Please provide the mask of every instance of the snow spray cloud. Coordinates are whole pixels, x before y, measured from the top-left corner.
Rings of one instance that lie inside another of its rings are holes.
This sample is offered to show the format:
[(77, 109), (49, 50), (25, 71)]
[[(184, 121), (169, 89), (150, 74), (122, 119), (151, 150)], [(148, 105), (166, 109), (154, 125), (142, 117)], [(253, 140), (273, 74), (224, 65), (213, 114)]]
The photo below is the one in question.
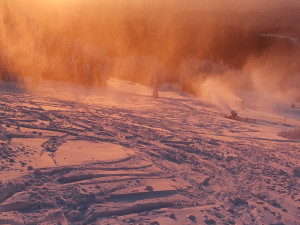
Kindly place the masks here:
[(254, 89), (262, 93), (267, 93), (272, 94), (279, 98), (284, 97), (290, 97), (296, 99), (300, 99), (300, 92), (299, 88), (300, 84), (300, 66), (297, 60), (300, 56), (299, 48), (295, 50), (287, 49), (283, 51), (279, 51), (272, 48), (266, 51), (258, 57), (249, 57), (249, 58), (243, 69), (245, 74), (248, 75)]
[[(127, 78), (137, 73), (144, 74), (149, 78), (149, 70), (152, 74), (158, 71), (168, 71), (162, 63), (157, 59), (157, 55), (151, 52), (144, 53), (144, 49), (153, 47), (146, 43), (144, 36), (148, 34), (154, 36), (159, 32), (158, 21), (153, 13), (147, 12), (147, 8), (141, 1), (110, 1), (106, 0), (96, 1), (64, 1), (46, 0), (48, 1), (30, 0), (26, 1), (20, 0), (0, 1), (0, 57), (1, 73), (8, 73), (32, 77), (37, 84), (42, 78), (90, 84), (104, 84), (109, 74), (115, 74)], [(158, 8), (154, 3), (152, 10), (159, 12)], [(154, 21), (151, 28), (147, 20)]]
[(11, 1), (1, 1), (0, 6), (0, 28), (1, 32), (0, 41), (0, 48), (1, 46), (0, 57), (1, 69), (2, 73), (8, 73), (18, 75), (22, 77), (32, 77), (33, 83), (39, 83), (42, 78), (54, 79), (64, 81), (73, 81), (88, 84), (93, 82), (98, 83), (105, 83), (107, 62), (105, 56), (92, 45), (87, 43), (83, 43), (62, 33), (56, 32), (65, 22), (67, 17), (71, 15), (71, 10), (66, 10), (62, 13), (63, 5), (49, 1), (42, 2), (33, 0), (27, 1), (13, 0)]
[(201, 97), (213, 103), (222, 109), (227, 111), (236, 108), (240, 108), (244, 106), (244, 100), (239, 95), (240, 90), (251, 90), (256, 97), (247, 96), (248, 101), (254, 101), (249, 104), (258, 109), (269, 111), (275, 110), (278, 106), (278, 104), (289, 105), (296, 101), (300, 102), (300, 66), (296, 59), (300, 59), (300, 51), (296, 50), (292, 51), (288, 49), (279, 50), (276, 48), (271, 47), (270, 49), (266, 50), (259, 56), (255, 56), (249, 57), (246, 63), (241, 70), (234, 70), (226, 67), (223, 70), (217, 69), (225, 66), (220, 63), (211, 63), (214, 69), (209, 76), (200, 75), (202, 78), (197, 84), (199, 88), (198, 92)]
[(234, 93), (233, 88), (232, 82), (234, 76), (238, 76), (240, 72), (232, 69), (226, 65), (221, 61), (218, 62), (211, 58), (208, 60), (200, 60), (196, 58), (192, 57), (186, 57), (181, 63), (179, 70), (180, 77), (179, 81), (184, 88), (188, 89), (195, 94), (205, 100), (217, 106), (222, 110), (226, 111), (230, 111), (234, 108), (232, 107), (237, 105), (241, 106), (241, 99)]
[[(268, 14), (269, 6), (275, 7), (297, 4), (297, 1), (263, 0), (258, 1), (218, 0), (185, 1), (175, 0), (154, 1), (150, 0), (95, 0), (1, 0), (0, 5), (0, 64), (2, 69), (14, 74), (31, 77), (37, 82), (43, 78), (87, 84), (104, 84), (108, 76), (112, 76), (146, 83), (150, 83), (153, 76), (157, 76), (161, 81), (168, 80), (180, 80), (185, 84), (184, 77), (188, 74), (182, 74), (181, 65), (190, 55), (199, 60), (207, 60), (213, 55), (217, 61), (224, 60), (224, 64), (244, 68), (250, 75), (239, 79), (230, 75), (226, 75), (226, 84), (240, 86), (244, 84), (255, 83), (254, 77), (265, 76), (265, 72), (254, 76), (255, 67), (260, 65), (269, 60), (267, 53), (261, 51), (259, 47), (252, 45), (242, 51), (240, 47), (247, 46), (249, 40), (255, 39), (257, 35), (253, 35), (252, 29), (261, 29), (280, 22), (284, 26), (291, 25), (289, 18), (283, 19), (273, 11)], [(247, 14), (249, 9), (254, 10), (259, 9), (263, 19), (259, 21), (257, 14)], [(211, 87), (214, 79), (210, 78), (209, 83), (204, 87)], [(232, 13), (232, 10), (244, 11), (242, 13)], [(223, 72), (214, 77), (222, 77)], [(220, 86), (224, 79), (217, 82)], [(248, 19), (244, 20), (243, 13)], [(254, 57), (248, 58), (253, 53)]]

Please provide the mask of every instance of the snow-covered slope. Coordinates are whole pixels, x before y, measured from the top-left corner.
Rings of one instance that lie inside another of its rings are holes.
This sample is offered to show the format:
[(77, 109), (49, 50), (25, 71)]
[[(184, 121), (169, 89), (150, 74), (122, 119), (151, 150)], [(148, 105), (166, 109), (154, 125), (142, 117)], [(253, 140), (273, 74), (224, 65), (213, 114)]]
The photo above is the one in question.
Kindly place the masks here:
[(257, 111), (256, 107), (251, 107), (249, 94), (244, 95), (245, 109), (233, 108), (242, 116), (256, 119), (257, 123), (248, 123), (226, 119), (223, 111), (215, 107), (210, 103), (193, 97), (179, 91), (175, 85), (165, 85), (160, 88), (160, 98), (151, 98), (152, 89), (135, 83), (111, 79), (106, 88), (87, 88), (60, 83), (46, 82), (34, 91), (29, 92), (1, 85), (0, 93), (0, 224), (211, 224), (300, 224), (299, 192), (300, 141), (295, 139), (287, 139), (278, 135), (281, 131), (294, 129), (300, 125), (300, 109), (281, 104), (279, 108), (272, 111)]

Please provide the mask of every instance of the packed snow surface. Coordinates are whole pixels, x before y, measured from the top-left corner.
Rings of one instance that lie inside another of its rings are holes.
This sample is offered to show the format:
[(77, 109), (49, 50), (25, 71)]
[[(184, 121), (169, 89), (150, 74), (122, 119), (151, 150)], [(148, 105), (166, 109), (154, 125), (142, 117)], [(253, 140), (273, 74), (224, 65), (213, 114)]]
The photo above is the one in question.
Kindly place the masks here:
[(133, 150), (129, 150), (119, 145), (108, 143), (97, 143), (86, 141), (69, 141), (62, 145), (56, 152), (54, 159), (57, 165), (60, 166), (73, 165), (82, 164), (90, 162), (103, 161), (113, 161), (125, 159), (130, 156), (130, 153), (133, 154)]
[(165, 224), (169, 225), (178, 224), (284, 224), (292, 225), (300, 224), (300, 160), (300, 140), (280, 133), (296, 131), (300, 125), (300, 113), (299, 104), (291, 108), (291, 102), (264, 100), (262, 105), (255, 93), (246, 92), (236, 93), (246, 103), (242, 106), (239, 101), (229, 106), (242, 117), (256, 119), (255, 124), (225, 118), (224, 114), (231, 112), (204, 100), (196, 98), (180, 91), (177, 84), (165, 84), (159, 87), (159, 98), (152, 98), (152, 88), (126, 81), (111, 79), (105, 88), (87, 88), (64, 83), (46, 81), (33, 91), (17, 88), (12, 84), (4, 83), (0, 88), (0, 224)]

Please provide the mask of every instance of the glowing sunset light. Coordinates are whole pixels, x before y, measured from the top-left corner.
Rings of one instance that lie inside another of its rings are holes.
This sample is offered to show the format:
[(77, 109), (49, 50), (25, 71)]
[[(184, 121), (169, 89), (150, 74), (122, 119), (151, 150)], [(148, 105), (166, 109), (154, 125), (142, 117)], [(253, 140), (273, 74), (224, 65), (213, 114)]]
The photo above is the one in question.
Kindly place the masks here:
[(30, 0), (0, 0), (0, 224), (74, 224), (79, 225), (118, 224), (180, 225), (189, 224), (236, 224), (299, 225), (300, 142), (300, 0), (294, 0)]

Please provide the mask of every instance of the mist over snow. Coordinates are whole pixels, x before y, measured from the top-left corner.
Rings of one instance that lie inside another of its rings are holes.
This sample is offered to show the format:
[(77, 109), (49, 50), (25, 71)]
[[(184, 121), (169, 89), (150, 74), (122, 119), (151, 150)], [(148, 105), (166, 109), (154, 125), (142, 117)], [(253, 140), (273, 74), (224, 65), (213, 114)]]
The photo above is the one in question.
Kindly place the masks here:
[[(263, 1), (258, 9), (251, 6), (259, 5), (254, 1), (250, 3), (237, 3), (241, 1), (225, 1), (222, 5), (216, 1), (202, 1), (203, 5), (212, 4), (207, 8), (202, 8), (194, 1), (190, 1), (193, 8), (183, 7), (179, 1), (162, 1), (161, 3), (149, 1), (110, 2), (105, 0), (97, 2), (93, 1), (29, 1), (11, 0), (13, 1), (2, 1), (0, 5), (1, 15), (0, 20), (1, 34), (0, 43), (1, 47), (0, 60), (2, 77), (9, 75), (21, 77), (32, 77), (33, 83), (37, 84), (42, 79), (65, 81), (88, 85), (104, 86), (108, 77), (114, 77), (151, 85), (155, 76), (161, 82), (177, 82), (185, 91), (195, 94), (202, 93), (201, 84), (194, 86), (198, 81), (211, 76), (218, 76), (226, 80), (227, 89), (233, 86), (237, 89), (264, 89), (271, 94), (282, 95), (295, 100), (299, 99), (299, 46), (286, 37), (299, 38), (299, 7), (289, 7), (291, 2), (273, 1)], [(182, 66), (191, 66), (194, 68), (186, 68), (182, 74)], [(241, 12), (232, 6), (240, 6)], [(216, 86), (221, 83), (218, 78)], [(192, 63), (184, 65), (192, 59)]]
[(241, 224), (299, 225), (300, 177), (300, 3), (295, 0), (256, 0), (250, 1), (226, 0), (164, 0), (160, 1), (140, 0), (72, 0), (0, 0), (0, 224), (57, 224), (68, 225), (125, 224), (174, 225), (208, 224)]

